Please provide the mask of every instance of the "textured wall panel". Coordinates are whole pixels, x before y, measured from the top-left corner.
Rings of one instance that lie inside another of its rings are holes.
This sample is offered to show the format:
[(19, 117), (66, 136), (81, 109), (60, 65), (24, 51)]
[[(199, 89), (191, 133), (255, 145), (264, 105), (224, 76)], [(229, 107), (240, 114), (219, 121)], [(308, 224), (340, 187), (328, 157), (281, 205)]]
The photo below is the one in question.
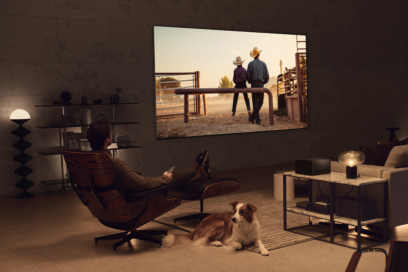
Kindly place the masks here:
[[(106, 103), (118, 85), (126, 90), (120, 101), (139, 101), (139, 105), (117, 109), (118, 119), (129, 121), (141, 121), (140, 125), (117, 127), (117, 135), (128, 135), (131, 141), (142, 145), (142, 149), (121, 150), (117, 153), (135, 170), (147, 176), (159, 176), (171, 165), (181, 169), (190, 167), (198, 153), (209, 150), (211, 171), (219, 171), (291, 162), (298, 157), (336, 157), (341, 150), (368, 145), (387, 140), (389, 135), (385, 127), (396, 126), (402, 128), (396, 133), (399, 138), (408, 138), (408, 100), (406, 80), (407, 74), (408, 23), (405, 14), (408, 9), (405, 1), (399, 1), (391, 5), (380, 1), (358, 0), (329, 1), (323, 0), (259, 1), (255, 4), (244, 0), (213, 1), (209, 0), (116, 0), (44, 0), (38, 1), (22, 0), (8, 1), (0, 0), (0, 136), (2, 156), (0, 171), (4, 173), (0, 183), (0, 196), (17, 194), (20, 190), (13, 186), (19, 177), (13, 173), (14, 168), (12, 143), (17, 139), (9, 132), (16, 127), (9, 120), (10, 113), (18, 107), (28, 111), (32, 118), (25, 126), (33, 132), (26, 137), (33, 145), (27, 152), (34, 157), (29, 163), (34, 172), (28, 177), (36, 183), (30, 190), (34, 192), (58, 190), (59, 186), (44, 186), (38, 181), (58, 178), (60, 169), (58, 156), (40, 156), (36, 152), (39, 148), (58, 144), (58, 129), (40, 130), (36, 126), (56, 121), (59, 109), (34, 108), (35, 104), (49, 104), (65, 90), (71, 92), (73, 103), (79, 103), (82, 95), (86, 95), (91, 103), (93, 98), (102, 98)], [(307, 129), (202, 137), (156, 141), (154, 77), (154, 26), (165, 26), (307, 35), (309, 102), (309, 120)], [(111, 108), (100, 108), (98, 112), (109, 113)]]

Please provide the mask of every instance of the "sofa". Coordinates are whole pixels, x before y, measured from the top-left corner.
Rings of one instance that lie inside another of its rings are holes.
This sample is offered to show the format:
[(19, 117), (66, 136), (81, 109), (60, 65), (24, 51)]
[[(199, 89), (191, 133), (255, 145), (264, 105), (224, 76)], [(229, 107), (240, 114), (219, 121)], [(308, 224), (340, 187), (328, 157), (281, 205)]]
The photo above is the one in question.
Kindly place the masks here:
[[(384, 165), (384, 166), (364, 164), (357, 166), (358, 174), (373, 177), (384, 178), (388, 180), (388, 191), (389, 195), (388, 212), (388, 227), (392, 228), (406, 224), (408, 224), (408, 145), (397, 145), (392, 148)], [(375, 200), (375, 209), (377, 217), (383, 217), (383, 184), (374, 184), (362, 187), (362, 199)], [(330, 196), (330, 190), (328, 182), (321, 182), (313, 181), (313, 199), (320, 195), (320, 190), (323, 195)], [(350, 191), (352, 187), (341, 184), (336, 184), (335, 197), (351, 196), (357, 198), (357, 189)], [(334, 172), (346, 173), (346, 166), (336, 161), (331, 161), (331, 171)]]

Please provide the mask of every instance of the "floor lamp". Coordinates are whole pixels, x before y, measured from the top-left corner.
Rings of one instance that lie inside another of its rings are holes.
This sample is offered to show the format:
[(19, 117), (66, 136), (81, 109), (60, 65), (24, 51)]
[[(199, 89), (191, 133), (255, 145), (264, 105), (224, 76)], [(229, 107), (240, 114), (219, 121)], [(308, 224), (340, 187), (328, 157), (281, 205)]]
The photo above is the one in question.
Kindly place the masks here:
[(32, 132), (21, 125), (30, 120), (30, 116), (28, 112), (21, 109), (17, 109), (11, 113), (10, 118), (11, 121), (18, 124), (19, 126), (16, 130), (11, 132), (13, 135), (17, 136), (21, 139), (12, 145), (16, 149), (20, 150), (20, 154), (19, 154), (12, 159), (22, 164), (21, 166), (14, 171), (14, 173), (23, 177), (22, 179), (15, 183), (15, 186), (25, 191), (16, 196), (16, 198), (30, 198), (34, 197), (34, 195), (26, 191), (29, 187), (33, 186), (33, 182), (25, 178), (25, 177), (33, 172), (32, 169), (24, 165), (33, 158), (29, 155), (24, 153), (27, 148), (31, 147), (31, 143), (28, 142), (22, 139)]

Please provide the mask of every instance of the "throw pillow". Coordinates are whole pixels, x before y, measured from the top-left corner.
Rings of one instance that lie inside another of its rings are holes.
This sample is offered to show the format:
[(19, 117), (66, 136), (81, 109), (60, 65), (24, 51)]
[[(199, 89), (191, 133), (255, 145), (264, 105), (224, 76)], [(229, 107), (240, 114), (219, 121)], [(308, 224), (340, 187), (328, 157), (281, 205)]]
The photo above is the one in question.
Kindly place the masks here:
[(408, 138), (406, 139), (393, 141), (392, 144), (397, 145), (404, 145), (408, 143)]
[(365, 159), (364, 164), (373, 165), (384, 166), (391, 151), (395, 146), (406, 145), (408, 142), (408, 138), (404, 139), (395, 141), (388, 144), (372, 146), (371, 147), (367, 147), (361, 146), (359, 150), (363, 152), (365, 155)]
[(396, 167), (394, 168), (408, 167), (408, 145), (401, 145), (399, 146), (395, 146), (391, 151), (386, 161), (384, 166), (387, 167)]
[(382, 145), (367, 147), (360, 147), (360, 151), (362, 151), (365, 155), (365, 159), (364, 164), (373, 165), (384, 166), (385, 163), (394, 145), (388, 144), (386, 145)]

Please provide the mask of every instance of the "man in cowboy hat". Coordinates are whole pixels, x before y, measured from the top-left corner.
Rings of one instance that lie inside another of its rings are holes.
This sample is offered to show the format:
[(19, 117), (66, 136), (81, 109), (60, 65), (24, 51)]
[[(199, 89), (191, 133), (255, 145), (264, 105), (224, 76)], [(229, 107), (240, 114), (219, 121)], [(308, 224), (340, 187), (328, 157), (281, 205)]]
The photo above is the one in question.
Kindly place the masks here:
[[(236, 61), (232, 63), (238, 67), (234, 70), (233, 81), (236, 85), (235, 84), (235, 88), (247, 88), (246, 83), (246, 70), (242, 65), (243, 62), (240, 56), (236, 57)], [(238, 100), (239, 93), (234, 93), (233, 99), (232, 116), (234, 117), (235, 115), (237, 102)], [(248, 116), (251, 116), (249, 98), (248, 100), (248, 95), (247, 93), (243, 93), (245, 102), (247, 108), (248, 114)]]
[[(269, 81), (269, 75), (268, 70), (266, 65), (264, 61), (259, 60), (259, 56), (262, 50), (260, 52), (257, 47), (253, 47), (255, 48), (250, 52), (250, 56), (255, 59), (248, 64), (247, 77), (248, 82), (251, 84), (251, 88), (263, 88), (265, 84)], [(252, 93), (253, 111), (252, 115), (248, 119), (249, 122), (254, 123), (255, 120), (256, 124), (260, 125), (260, 117), (259, 113), (261, 108), (263, 104), (264, 96), (264, 92), (260, 93)]]

